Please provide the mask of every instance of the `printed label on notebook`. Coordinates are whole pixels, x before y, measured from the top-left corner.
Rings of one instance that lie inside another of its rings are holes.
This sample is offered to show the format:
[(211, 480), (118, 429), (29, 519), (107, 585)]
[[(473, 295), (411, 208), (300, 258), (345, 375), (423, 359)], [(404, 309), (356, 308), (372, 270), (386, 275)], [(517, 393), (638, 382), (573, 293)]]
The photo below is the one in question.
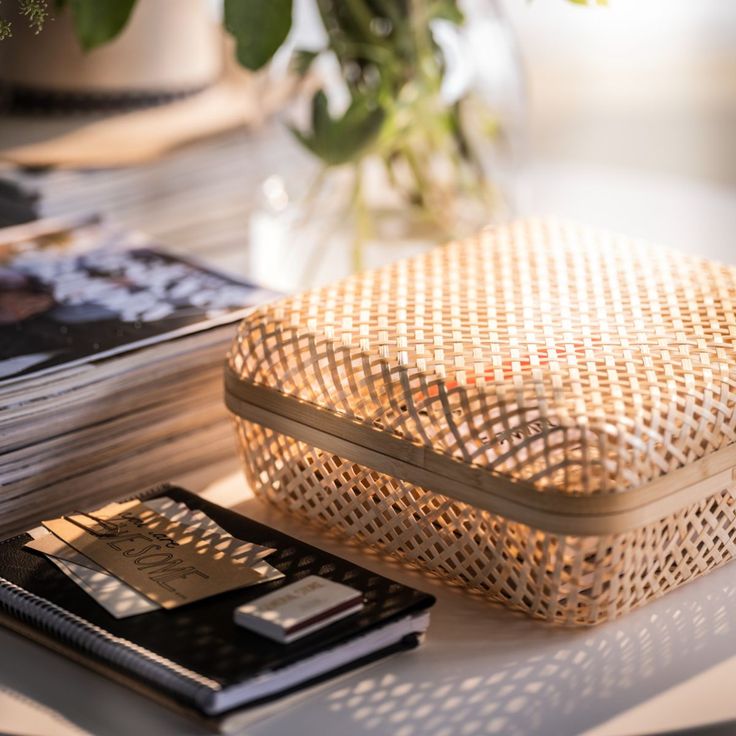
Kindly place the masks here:
[(124, 582), (164, 608), (170, 609), (223, 592), (250, 585), (260, 580), (261, 573), (248, 566), (236, 562), (196, 531), (166, 518), (138, 500), (123, 504), (111, 504), (89, 514), (76, 514), (43, 522), (44, 526), (56, 536)]

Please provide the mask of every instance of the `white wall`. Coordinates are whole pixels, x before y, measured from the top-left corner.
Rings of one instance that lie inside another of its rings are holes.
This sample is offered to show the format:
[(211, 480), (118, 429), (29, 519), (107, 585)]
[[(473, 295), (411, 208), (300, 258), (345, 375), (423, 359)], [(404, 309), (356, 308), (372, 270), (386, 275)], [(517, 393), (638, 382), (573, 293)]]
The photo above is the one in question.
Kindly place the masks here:
[(561, 0), (500, 0), (518, 34), (530, 86), (530, 153), (533, 159), (639, 168), (659, 173), (683, 175), (733, 185), (736, 180), (736, 0), (610, 0), (607, 7), (583, 7)]

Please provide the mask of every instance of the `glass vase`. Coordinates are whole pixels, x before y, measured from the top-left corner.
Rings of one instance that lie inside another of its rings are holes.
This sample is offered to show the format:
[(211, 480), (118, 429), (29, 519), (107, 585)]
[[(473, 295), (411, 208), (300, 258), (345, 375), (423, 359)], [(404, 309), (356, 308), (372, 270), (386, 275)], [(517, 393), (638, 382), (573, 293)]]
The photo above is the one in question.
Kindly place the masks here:
[[(361, 148), (353, 140), (341, 141), (341, 122), (353, 114), (356, 87), (349, 76), (386, 76), (389, 72), (380, 68), (380, 49), (361, 49), (361, 58), (377, 59), (369, 64), (351, 66), (329, 50), (336, 42), (330, 14), (338, 4), (318, 0), (300, 21), (313, 29), (321, 22), (328, 29), (322, 40), (327, 49), (299, 80), (298, 91), (283, 117), (297, 164), (290, 172), (275, 171), (262, 183), (260, 198), (250, 223), (250, 260), (252, 277), (265, 285), (288, 292), (323, 284), (362, 269), (376, 267), (473, 232), (514, 212), (515, 176), (524, 139), (524, 80), (513, 33), (496, 0), (464, 2), (453, 16), (454, 1), (443, 16), (426, 17), (427, 2), (392, 3), (394, 21), (376, 11), (367, 23), (390, 39), (391, 23), (406, 23), (411, 44), (385, 62), (401, 80), (391, 86), (373, 137)], [(284, 52), (293, 71), (294, 58), (309, 51), (295, 50), (298, 40)], [(363, 8), (386, 8), (388, 3), (364, 1)], [(357, 148), (346, 160), (339, 160), (343, 148)], [(320, 114), (328, 132), (319, 140)], [(371, 111), (362, 111), (369, 127)]]

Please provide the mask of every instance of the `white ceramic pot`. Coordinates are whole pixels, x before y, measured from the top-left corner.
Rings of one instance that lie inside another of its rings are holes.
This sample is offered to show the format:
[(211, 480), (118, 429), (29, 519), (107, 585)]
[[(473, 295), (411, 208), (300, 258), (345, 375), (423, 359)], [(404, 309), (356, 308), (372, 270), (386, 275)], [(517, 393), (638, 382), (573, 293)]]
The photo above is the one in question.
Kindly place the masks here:
[(69, 10), (54, 10), (40, 34), (35, 35), (20, 16), (13, 19), (13, 36), (0, 43), (0, 80), (10, 92), (11, 100), (27, 101), (37, 106), (91, 108), (156, 102), (200, 90), (217, 79), (222, 69), (223, 55), (221, 24), (212, 11), (212, 4), (206, 0), (139, 0), (124, 30), (118, 38), (87, 53), (82, 50), (75, 35)]

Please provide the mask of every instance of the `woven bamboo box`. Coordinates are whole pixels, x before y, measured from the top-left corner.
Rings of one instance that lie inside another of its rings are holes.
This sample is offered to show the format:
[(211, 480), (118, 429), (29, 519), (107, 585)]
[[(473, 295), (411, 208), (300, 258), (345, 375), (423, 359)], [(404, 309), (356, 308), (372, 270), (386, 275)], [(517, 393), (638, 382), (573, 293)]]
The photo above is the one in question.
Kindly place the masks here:
[(736, 551), (735, 482), (736, 452), (736, 269), (575, 224), (533, 220), (482, 231), (477, 237), (260, 308), (242, 323), (226, 367), (226, 401), (235, 418), (248, 481), (257, 494), (285, 509), (392, 553), (535, 617), (564, 624), (589, 625), (616, 617), (730, 560)]

